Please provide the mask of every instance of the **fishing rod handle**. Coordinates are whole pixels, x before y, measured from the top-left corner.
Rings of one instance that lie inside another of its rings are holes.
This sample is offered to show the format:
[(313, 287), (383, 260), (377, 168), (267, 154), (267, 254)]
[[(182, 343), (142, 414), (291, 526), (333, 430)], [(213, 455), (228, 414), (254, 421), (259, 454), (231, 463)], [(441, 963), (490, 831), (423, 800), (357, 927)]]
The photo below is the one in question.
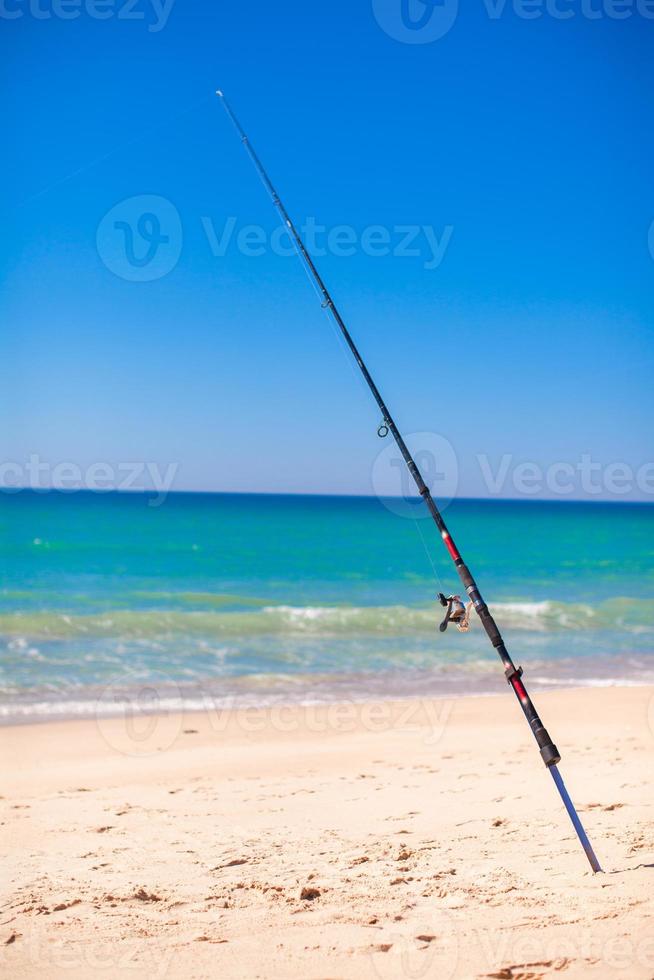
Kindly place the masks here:
[(505, 675), (517, 698), (538, 745), (544, 764), (548, 768), (559, 763), (561, 758), (560, 754), (538, 714), (522, 680), (523, 671), (521, 667), (516, 667), (508, 652), (499, 629), (482, 596), (471, 573), (459, 554), (449, 532), (445, 530), (443, 539), (454, 561), (463, 584), (478, 614), (486, 633), (501, 659), (505, 669)]

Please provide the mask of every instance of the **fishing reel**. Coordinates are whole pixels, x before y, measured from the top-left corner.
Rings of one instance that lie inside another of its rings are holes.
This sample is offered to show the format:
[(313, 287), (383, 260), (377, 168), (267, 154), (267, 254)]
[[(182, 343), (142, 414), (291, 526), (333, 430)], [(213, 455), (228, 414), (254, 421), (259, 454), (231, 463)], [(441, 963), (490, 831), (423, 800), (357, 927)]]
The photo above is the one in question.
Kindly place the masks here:
[(471, 602), (466, 606), (462, 601), (460, 595), (451, 595), (447, 598), (443, 593), (439, 593), (438, 598), (441, 605), (447, 609), (445, 617), (439, 627), (440, 632), (444, 633), (450, 623), (455, 623), (459, 632), (467, 632), (470, 627), (470, 614), (473, 603)]

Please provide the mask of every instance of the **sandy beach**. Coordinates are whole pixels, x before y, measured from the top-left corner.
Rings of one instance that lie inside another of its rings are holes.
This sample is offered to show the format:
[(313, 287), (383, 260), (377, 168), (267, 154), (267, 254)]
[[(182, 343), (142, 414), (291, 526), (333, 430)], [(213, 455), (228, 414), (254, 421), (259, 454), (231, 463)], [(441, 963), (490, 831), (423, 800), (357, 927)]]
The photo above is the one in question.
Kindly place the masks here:
[(2, 974), (7, 977), (314, 978), (614, 977), (651, 979), (654, 975), (654, 819), (650, 792), (654, 743), (654, 689), (641, 687), (564, 691), (538, 697), (538, 705), (564, 756), (561, 768), (606, 872), (593, 877), (513, 697), (334, 705), (16, 726), (3, 729), (3, 829)]

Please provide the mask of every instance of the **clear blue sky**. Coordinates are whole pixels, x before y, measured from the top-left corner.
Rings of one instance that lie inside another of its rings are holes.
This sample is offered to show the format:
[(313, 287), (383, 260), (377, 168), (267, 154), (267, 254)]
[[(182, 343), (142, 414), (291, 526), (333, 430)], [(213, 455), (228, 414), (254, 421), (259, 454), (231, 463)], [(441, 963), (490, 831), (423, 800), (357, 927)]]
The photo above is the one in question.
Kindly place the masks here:
[[(654, 23), (634, 10), (629, 19), (587, 18), (572, 1), (573, 18), (522, 19), (510, 3), (493, 19), (482, 0), (465, 2), (448, 34), (430, 43), (401, 43), (377, 22), (393, 15), (392, 2), (351, 2), (176, 0), (162, 29), (150, 0), (138, 0), (132, 9), (144, 19), (118, 18), (122, 0), (100, 21), (83, 4), (76, 19), (31, 14), (27, 0), (6, 0), (3, 9), (22, 13), (3, 24), (2, 288), (3, 356), (0, 365), (1, 459), (23, 461), (32, 453), (49, 462), (148, 461), (179, 464), (176, 489), (370, 493), (379, 414), (348, 365), (297, 260), (275, 254), (245, 255), (232, 243), (223, 256), (213, 255), (205, 231), (210, 222), (219, 236), (228, 218), (273, 232), (277, 218), (213, 93), (217, 85), (225, 89), (299, 225), (309, 215), (328, 227), (350, 224), (358, 237), (370, 225), (383, 225), (396, 246), (395, 226), (414, 224), (452, 233), (437, 269), (423, 237), (414, 257), (329, 254), (318, 263), (402, 429), (446, 434), (457, 449), (462, 495), (486, 495), (477, 456), (485, 452), (493, 469), (505, 453), (518, 462), (577, 464), (584, 453), (603, 464), (625, 462), (635, 469), (653, 458), (654, 260), (647, 243), (654, 212)], [(119, 201), (150, 194), (169, 200), (181, 218), (180, 261), (155, 281), (127, 281), (109, 269), (96, 239), (103, 218)]]

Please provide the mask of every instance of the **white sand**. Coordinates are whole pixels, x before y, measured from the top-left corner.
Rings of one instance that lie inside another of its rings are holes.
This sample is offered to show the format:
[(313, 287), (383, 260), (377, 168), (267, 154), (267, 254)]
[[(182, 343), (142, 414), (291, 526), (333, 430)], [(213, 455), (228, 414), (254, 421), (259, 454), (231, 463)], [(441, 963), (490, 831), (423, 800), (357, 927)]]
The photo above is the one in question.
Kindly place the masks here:
[(0, 949), (2, 976), (52, 978), (314, 978), (532, 978), (548, 976), (650, 979), (654, 976), (654, 814), (652, 806), (654, 691), (635, 688), (573, 691), (537, 696), (538, 707), (564, 755), (561, 768), (607, 873), (593, 877), (516, 702), (508, 691), (505, 697), (177, 717), (50, 724), (3, 729), (3, 904)]

